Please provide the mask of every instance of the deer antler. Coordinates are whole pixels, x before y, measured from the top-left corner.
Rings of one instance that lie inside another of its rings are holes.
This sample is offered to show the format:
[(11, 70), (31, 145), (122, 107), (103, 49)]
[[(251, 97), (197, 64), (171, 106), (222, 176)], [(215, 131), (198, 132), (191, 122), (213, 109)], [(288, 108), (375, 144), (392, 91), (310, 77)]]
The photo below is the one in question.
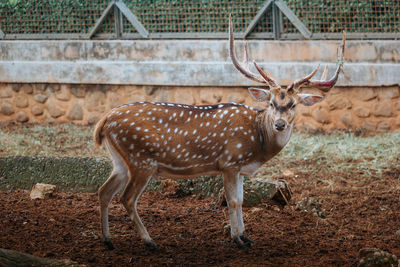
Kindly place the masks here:
[(345, 42), (346, 36), (344, 31), (343, 30), (343, 35), (341, 47), (341, 50), (338, 56), (338, 65), (336, 71), (334, 75), (330, 80), (326, 80), (328, 66), (325, 66), (324, 72), (322, 75), (321, 80), (313, 80), (311, 79), (315, 74), (319, 67), (319, 64), (317, 67), (312, 73), (301, 79), (297, 80), (291, 85), (287, 88), (293, 89), (297, 92), (300, 88), (301, 87), (313, 87), (319, 89), (324, 92), (328, 92), (336, 83), (338, 79), (339, 74), (342, 68), (344, 61)]
[(271, 88), (272, 89), (278, 88), (279, 86), (276, 81), (272, 78), (265, 72), (263, 70), (254, 60), (253, 63), (257, 70), (261, 75), (266, 82), (267, 80), (267, 82)]
[(254, 65), (261, 75), (258, 75), (251, 72), (249, 68), (249, 60), (248, 43), (245, 44), (245, 58), (242, 65), (240, 64), (237, 58), (235, 51), (234, 43), (233, 30), (231, 15), (229, 15), (229, 41), (230, 55), (232, 62), (236, 69), (246, 77), (252, 80), (260, 83), (267, 84), (271, 89), (279, 87), (276, 81), (272, 78), (266, 73), (253, 61)]

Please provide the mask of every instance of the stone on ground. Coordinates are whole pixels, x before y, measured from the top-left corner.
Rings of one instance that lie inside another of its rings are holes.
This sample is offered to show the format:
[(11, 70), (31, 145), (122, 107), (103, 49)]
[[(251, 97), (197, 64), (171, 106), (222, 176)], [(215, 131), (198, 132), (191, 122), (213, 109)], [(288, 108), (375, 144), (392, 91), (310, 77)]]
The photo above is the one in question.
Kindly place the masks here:
[(55, 192), (56, 186), (54, 185), (48, 184), (38, 183), (34, 185), (31, 191), (30, 196), (31, 199), (44, 199), (50, 197)]
[(360, 267), (368, 267), (372, 266), (387, 267), (395, 267), (399, 266), (399, 262), (396, 256), (396, 255), (390, 253), (379, 249), (377, 248), (364, 248), (359, 251), (359, 257), (360, 259), (358, 265)]

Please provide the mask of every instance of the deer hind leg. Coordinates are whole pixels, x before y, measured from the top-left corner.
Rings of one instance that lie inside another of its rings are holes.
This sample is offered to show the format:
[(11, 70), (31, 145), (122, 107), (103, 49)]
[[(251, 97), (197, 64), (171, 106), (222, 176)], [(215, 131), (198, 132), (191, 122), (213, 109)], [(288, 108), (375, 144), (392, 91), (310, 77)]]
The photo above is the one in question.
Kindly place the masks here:
[(129, 215), (146, 246), (150, 247), (152, 249), (157, 250), (158, 248), (154, 241), (150, 237), (137, 212), (137, 202), (147, 185), (155, 169), (147, 170), (140, 169), (132, 170), (132, 174), (123, 194), (121, 200)]
[(241, 206), (243, 201), (243, 181), (239, 174), (239, 172), (235, 171), (225, 171), (223, 174), (223, 181), (225, 190), (225, 194), (228, 206), (229, 214), (230, 218), (231, 234), (232, 240), (236, 243), (239, 248), (247, 248), (250, 244), (241, 239), (241, 235), (243, 235), (244, 229)]
[(114, 167), (112, 172), (110, 176), (104, 184), (99, 188), (98, 193), (99, 200), (100, 204), (100, 215), (101, 221), (102, 231), (104, 242), (109, 249), (114, 249), (114, 245), (112, 244), (109, 230), (108, 211), (109, 204), (115, 195), (127, 184), (129, 177), (129, 172), (127, 167), (123, 160), (111, 145), (107, 142), (107, 146), (112, 157)]

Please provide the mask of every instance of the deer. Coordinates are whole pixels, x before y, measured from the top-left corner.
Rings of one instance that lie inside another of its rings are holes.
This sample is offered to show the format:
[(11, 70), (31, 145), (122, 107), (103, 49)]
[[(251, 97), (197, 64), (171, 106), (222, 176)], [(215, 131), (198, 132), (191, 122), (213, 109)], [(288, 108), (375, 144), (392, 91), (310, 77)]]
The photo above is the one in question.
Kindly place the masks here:
[(318, 71), (319, 65), (308, 75), (283, 88), (253, 60), (253, 65), (259, 74), (250, 71), (248, 44), (244, 46), (245, 60), (240, 64), (235, 52), (232, 20), (229, 16), (229, 54), (234, 67), (247, 78), (264, 85), (266, 89), (252, 87), (247, 90), (253, 98), (261, 104), (263, 108), (254, 108), (244, 104), (230, 103), (210, 105), (192, 105), (158, 102), (137, 102), (120, 106), (109, 111), (97, 124), (94, 131), (94, 142), (100, 146), (104, 144), (111, 157), (113, 168), (110, 176), (98, 191), (101, 226), (103, 241), (109, 249), (114, 249), (109, 230), (108, 213), (109, 203), (118, 192), (122, 191), (121, 201), (145, 245), (151, 249), (158, 250), (158, 246), (152, 239), (137, 213), (137, 202), (151, 178), (189, 179), (204, 175), (222, 175), (230, 223), (230, 233), (233, 241), (239, 248), (248, 249), (254, 241), (249, 238), (245, 232), (242, 209), (243, 197), (243, 176), (252, 176), (259, 167), (279, 153), (289, 141), (292, 133), (297, 105), (311, 106), (321, 101), (324, 96), (301, 93), (301, 88), (312, 87), (327, 92), (335, 85), (344, 62), (345, 33), (344, 32), (336, 70), (332, 78), (327, 80), (327, 66), (320, 80), (311, 79)]

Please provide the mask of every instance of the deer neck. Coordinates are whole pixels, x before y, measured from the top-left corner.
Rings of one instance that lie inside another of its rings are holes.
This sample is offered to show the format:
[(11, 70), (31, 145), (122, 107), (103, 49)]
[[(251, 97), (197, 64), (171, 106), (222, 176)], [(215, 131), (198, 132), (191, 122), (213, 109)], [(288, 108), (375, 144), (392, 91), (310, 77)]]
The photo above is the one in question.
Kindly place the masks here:
[(266, 110), (265, 110), (259, 114), (258, 119), (258, 125), (260, 136), (260, 140), (262, 144), (262, 148), (264, 152), (265, 160), (268, 160), (274, 156), (281, 151), (290, 139), (292, 132), (293, 124), (289, 124), (285, 130), (281, 131), (275, 131), (273, 128), (273, 121)]

